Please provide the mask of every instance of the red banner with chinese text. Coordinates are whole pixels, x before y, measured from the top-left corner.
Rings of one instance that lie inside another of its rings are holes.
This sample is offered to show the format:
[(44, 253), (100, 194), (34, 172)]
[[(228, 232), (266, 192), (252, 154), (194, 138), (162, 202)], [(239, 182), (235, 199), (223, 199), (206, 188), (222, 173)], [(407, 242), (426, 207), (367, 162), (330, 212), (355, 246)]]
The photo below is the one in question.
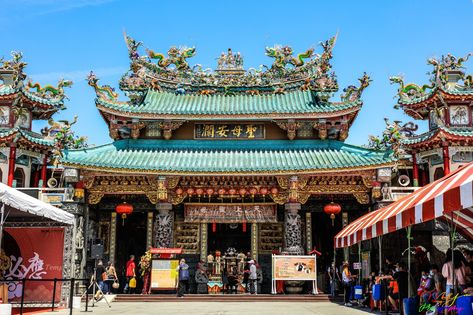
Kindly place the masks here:
[[(28, 228), (18, 227), (20, 228), (5, 228), (3, 243), (6, 256), (10, 259), (11, 263), (4, 275), (6, 280), (37, 279), (62, 279), (63, 261), (64, 233), (64, 228), (52, 228), (48, 227)], [(27, 304), (29, 302), (42, 303), (50, 303), (53, 296), (53, 281), (26, 281), (24, 292), (24, 300)], [(20, 301), (23, 287), (21, 281), (9, 284), (9, 301)], [(55, 300), (59, 302), (60, 294), (61, 282), (57, 282)]]

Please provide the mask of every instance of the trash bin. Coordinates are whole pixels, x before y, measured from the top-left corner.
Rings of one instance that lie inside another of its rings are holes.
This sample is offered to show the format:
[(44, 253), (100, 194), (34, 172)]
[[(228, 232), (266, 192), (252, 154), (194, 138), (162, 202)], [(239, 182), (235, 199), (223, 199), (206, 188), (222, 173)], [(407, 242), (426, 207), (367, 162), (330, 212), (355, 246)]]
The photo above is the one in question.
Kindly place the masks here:
[(419, 313), (419, 306), (417, 300), (417, 298), (404, 298), (403, 301), (403, 310), (405, 315), (418, 315)]
[(359, 300), (363, 298), (363, 286), (360, 285), (356, 285), (354, 288), (354, 295), (355, 299)]
[(385, 298), (385, 290), (383, 285), (379, 284), (374, 284), (372, 287), (372, 292), (373, 300), (377, 301), (384, 300)]
[(456, 302), (457, 312), (458, 315), (473, 315), (473, 296), (459, 296)]

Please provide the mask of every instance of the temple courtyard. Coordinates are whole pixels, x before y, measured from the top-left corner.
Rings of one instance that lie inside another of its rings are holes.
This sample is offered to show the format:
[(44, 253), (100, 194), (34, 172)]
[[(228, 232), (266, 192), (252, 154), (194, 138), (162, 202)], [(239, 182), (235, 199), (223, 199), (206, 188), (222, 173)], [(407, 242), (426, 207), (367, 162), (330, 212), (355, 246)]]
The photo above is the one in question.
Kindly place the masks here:
[[(99, 303), (93, 308), (92, 314), (96, 315), (115, 314), (138, 314), (142, 315), (155, 314), (190, 314), (197, 315), (210, 314), (215, 315), (226, 314), (243, 314), (247, 315), (254, 314), (262, 315), (289, 314), (315, 314), (319, 315), (332, 314), (342, 315), (349, 314), (366, 314), (365, 311), (347, 307), (331, 302), (254, 302), (250, 303), (246, 302), (187, 302), (184, 300), (181, 302), (158, 302), (138, 303), (128, 302), (112, 303), (109, 309), (105, 303)], [(54, 314), (63, 315), (69, 314), (69, 310), (63, 310)], [(84, 314), (83, 308), (80, 310), (75, 310), (72, 314)]]

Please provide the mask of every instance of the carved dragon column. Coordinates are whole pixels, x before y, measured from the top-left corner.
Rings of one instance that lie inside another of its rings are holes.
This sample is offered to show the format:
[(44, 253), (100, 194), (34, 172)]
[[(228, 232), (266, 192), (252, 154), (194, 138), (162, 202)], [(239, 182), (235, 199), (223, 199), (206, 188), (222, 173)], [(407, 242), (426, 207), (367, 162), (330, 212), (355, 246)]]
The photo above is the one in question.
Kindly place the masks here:
[(174, 215), (172, 211), (172, 203), (157, 203), (156, 208), (158, 212), (155, 219), (155, 246), (159, 248), (167, 248), (172, 247), (173, 241)]
[(290, 254), (303, 254), (302, 241), (301, 218), (299, 212), (301, 208), (301, 203), (285, 203), (285, 212), (284, 223), (285, 229), (284, 240), (285, 246), (284, 251)]

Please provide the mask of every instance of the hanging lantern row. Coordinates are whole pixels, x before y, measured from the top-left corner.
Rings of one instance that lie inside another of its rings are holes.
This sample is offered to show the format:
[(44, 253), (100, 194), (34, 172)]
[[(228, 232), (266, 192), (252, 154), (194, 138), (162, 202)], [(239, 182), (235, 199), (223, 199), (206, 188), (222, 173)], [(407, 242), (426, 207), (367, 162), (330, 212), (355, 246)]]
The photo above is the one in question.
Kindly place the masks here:
[(190, 187), (185, 190), (179, 187), (175, 191), (176, 195), (182, 196), (185, 192), (189, 196), (196, 196), (200, 197), (204, 195), (210, 196), (214, 195), (218, 195), (222, 197), (226, 195), (231, 196), (239, 195), (243, 197), (249, 195), (253, 196), (258, 195), (266, 196), (269, 192), (273, 195), (278, 195), (279, 191), (276, 187), (269, 189), (265, 187), (257, 188), (253, 187), (249, 189), (243, 188), (238, 189), (232, 188), (227, 189), (223, 188), (219, 188), (217, 191), (212, 188), (194, 188)]
[(122, 225), (124, 225), (124, 222), (128, 215), (132, 214), (134, 210), (132, 205), (125, 202), (121, 203), (122, 204), (117, 205), (115, 210), (117, 214), (121, 215), (122, 221)]
[(324, 206), (324, 212), (329, 215), (332, 221), (332, 226), (334, 226), (334, 222), (335, 216), (341, 212), (341, 207), (339, 204), (332, 202), (330, 202), (330, 203)]

